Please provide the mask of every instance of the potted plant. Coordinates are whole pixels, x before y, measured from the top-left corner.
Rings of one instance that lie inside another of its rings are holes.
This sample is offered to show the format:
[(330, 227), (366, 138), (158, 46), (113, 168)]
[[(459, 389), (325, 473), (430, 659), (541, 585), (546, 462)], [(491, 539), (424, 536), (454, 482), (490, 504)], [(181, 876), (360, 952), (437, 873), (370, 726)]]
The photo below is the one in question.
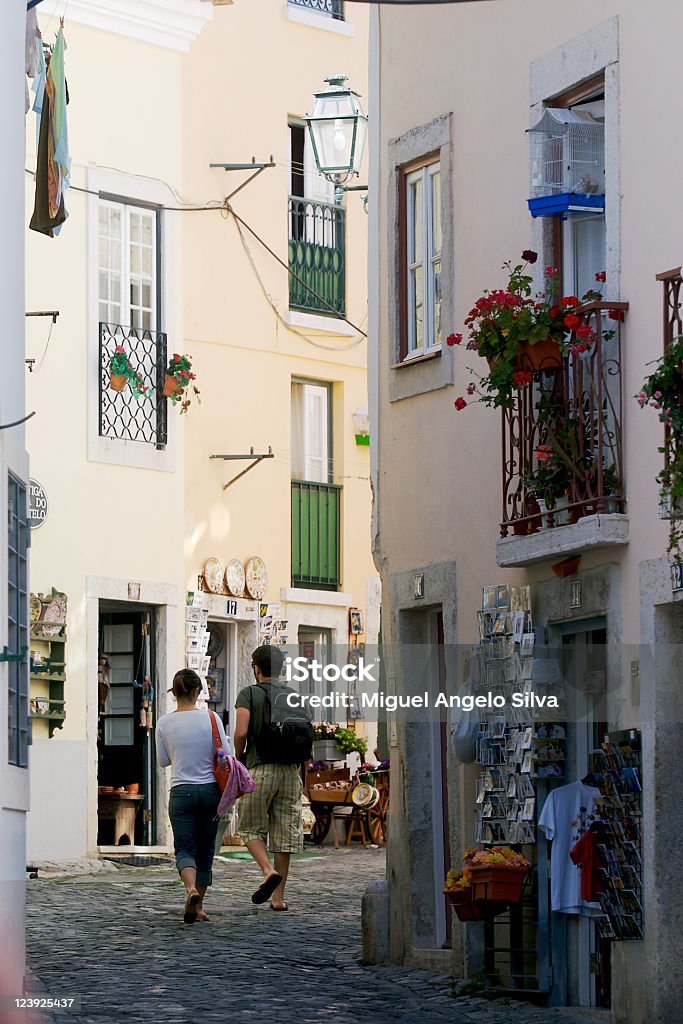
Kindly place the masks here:
[(140, 400), (152, 394), (153, 388), (146, 388), (144, 380), (133, 367), (123, 345), (117, 345), (109, 360), (110, 388), (115, 391), (122, 392), (129, 383), (135, 397)]
[(680, 555), (683, 538), (683, 335), (679, 335), (667, 346), (663, 355), (655, 362), (653, 370), (643, 383), (641, 391), (635, 397), (641, 408), (649, 407), (655, 409), (661, 422), (665, 427), (664, 442), (657, 450), (666, 457), (664, 469), (657, 475), (657, 481), (660, 485), (660, 504), (666, 508), (670, 521), (668, 554)]
[[(587, 353), (597, 338), (590, 324), (583, 323), (577, 311), (582, 304), (601, 299), (601, 292), (590, 289), (581, 299), (574, 295), (559, 297), (559, 277), (556, 268), (547, 267), (545, 271), (545, 293), (532, 295), (532, 276), (525, 270), (539, 258), (533, 250), (525, 250), (521, 257), (524, 262), (512, 266), (510, 260), (502, 265), (508, 273), (508, 283), (504, 289), (485, 290), (464, 320), (468, 333), (467, 349), (485, 357), (490, 371), (483, 377), (470, 367), (472, 379), (467, 389), (468, 396), (478, 395), (476, 401), (490, 406), (513, 408), (518, 390), (531, 384), (537, 371), (559, 369), (565, 356)], [(464, 339), (461, 333), (447, 336), (447, 345), (460, 345)], [(455, 408), (460, 411), (470, 403), (463, 396), (455, 400)], [(596, 274), (596, 280), (605, 281), (605, 273)], [(602, 338), (608, 338), (612, 332), (606, 332)]]
[(173, 404), (181, 403), (181, 414), (187, 412), (193, 397), (197, 399), (198, 403), (202, 403), (199, 397), (200, 391), (194, 382), (197, 376), (192, 372), (192, 365), (191, 358), (186, 354), (174, 353), (166, 369), (163, 390), (163, 395), (171, 399)]
[(482, 920), (496, 915), (504, 911), (510, 903), (518, 902), (521, 898), (523, 884), (530, 868), (529, 862), (520, 854), (507, 847), (493, 847), (482, 851), (476, 848), (468, 849), (463, 859), (465, 867), (459, 871), (449, 871), (446, 877), (444, 891), (460, 920)]
[(367, 751), (367, 740), (357, 735), (353, 729), (341, 727), (335, 732), (335, 740), (344, 757), (353, 752), (357, 752), (362, 759), (365, 755)]
[(313, 722), (313, 747), (312, 754), (315, 762), (328, 762), (342, 760), (344, 756), (336, 740), (336, 736), (340, 727), (337, 723)]

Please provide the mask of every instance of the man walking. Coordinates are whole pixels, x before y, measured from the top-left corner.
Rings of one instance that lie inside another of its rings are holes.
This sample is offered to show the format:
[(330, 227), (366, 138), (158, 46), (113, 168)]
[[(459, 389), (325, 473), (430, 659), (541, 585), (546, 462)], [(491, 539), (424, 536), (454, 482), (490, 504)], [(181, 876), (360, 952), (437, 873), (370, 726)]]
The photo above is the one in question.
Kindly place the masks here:
[[(285, 911), (289, 908), (284, 896), (291, 854), (303, 850), (303, 834), (301, 810), (302, 781), (299, 767), (310, 758), (313, 732), (309, 712), (292, 705), (287, 696), (297, 693), (279, 680), (283, 659), (281, 651), (274, 646), (264, 645), (257, 648), (252, 655), (252, 667), (256, 683), (241, 690), (236, 701), (236, 723), (234, 738), (236, 756), (241, 759), (246, 746), (246, 764), (256, 784), (256, 791), (245, 795), (238, 801), (239, 833), (263, 874), (263, 882), (251, 897), (255, 905), (269, 901), (273, 911)], [(267, 837), (274, 856), (274, 867), (270, 860), (266, 844)]]

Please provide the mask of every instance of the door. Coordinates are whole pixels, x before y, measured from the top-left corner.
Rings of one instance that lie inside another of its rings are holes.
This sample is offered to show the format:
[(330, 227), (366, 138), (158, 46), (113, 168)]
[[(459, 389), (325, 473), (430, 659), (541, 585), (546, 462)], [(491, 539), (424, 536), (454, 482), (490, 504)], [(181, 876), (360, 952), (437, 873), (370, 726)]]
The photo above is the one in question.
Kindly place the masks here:
[[(101, 669), (98, 685), (99, 709), (98, 742), (98, 786), (100, 790), (100, 805), (104, 804), (102, 788), (117, 790), (138, 786), (130, 805), (135, 805), (134, 832), (120, 839), (121, 846), (133, 839), (135, 845), (152, 845), (154, 841), (154, 798), (155, 764), (152, 729), (153, 721), (154, 691), (146, 683), (146, 678), (154, 679), (152, 608), (139, 611), (115, 610), (112, 604), (100, 613), (99, 632), (99, 661)], [(114, 821), (112, 817), (110, 800), (106, 815), (102, 815), (98, 823), (98, 844), (106, 846), (114, 842)]]

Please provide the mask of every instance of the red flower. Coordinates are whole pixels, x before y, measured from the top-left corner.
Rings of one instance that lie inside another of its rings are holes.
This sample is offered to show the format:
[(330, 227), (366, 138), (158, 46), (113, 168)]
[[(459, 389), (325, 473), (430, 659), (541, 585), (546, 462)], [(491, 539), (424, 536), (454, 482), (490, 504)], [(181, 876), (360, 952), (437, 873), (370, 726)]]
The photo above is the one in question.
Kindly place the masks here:
[(471, 396), (475, 394), (475, 387), (474, 383), (470, 383), (467, 388), (467, 393), (470, 397)]
[(584, 339), (588, 339), (592, 338), (593, 332), (591, 326), (588, 324), (583, 324), (577, 328), (576, 333), (579, 338)]
[(579, 305), (579, 299), (574, 295), (562, 297), (561, 303), (563, 306), (574, 307)]
[(597, 282), (604, 283), (606, 282), (606, 271), (595, 272), (595, 279)]
[(467, 402), (463, 397), (459, 397), (454, 401), (454, 406), (457, 411), (463, 410), (467, 406)]
[(549, 309), (548, 313), (551, 318), (555, 318), (559, 315), (560, 311), (560, 307), (556, 304)]
[(553, 276), (557, 274), (558, 273), (558, 269), (550, 265), (545, 268), (545, 275), (548, 276)]
[(124, 346), (118, 344), (115, 348), (115, 352), (118, 353), (124, 353), (125, 351)]
[(608, 316), (612, 321), (620, 322), (624, 320), (624, 311), (619, 309), (608, 309)]
[(521, 254), (521, 258), (526, 262), (530, 264), (534, 264), (538, 258), (538, 254), (534, 251), (529, 249), (525, 249)]
[(178, 353), (174, 353), (173, 357), (173, 361), (180, 361), (181, 358), (179, 354)]
[(452, 333), (447, 336), (446, 343), (447, 341), (447, 345), (452, 346), (461, 344), (463, 337), (461, 333)]
[(518, 388), (531, 384), (533, 379), (533, 373), (530, 371), (516, 371), (513, 376), (513, 381)]
[(577, 315), (572, 313), (565, 314), (563, 321), (564, 325), (571, 330), (578, 328), (581, 324), (581, 320)]
[(536, 456), (538, 462), (545, 462), (553, 458), (554, 453), (552, 447), (544, 444), (545, 445), (539, 445), (536, 450)]

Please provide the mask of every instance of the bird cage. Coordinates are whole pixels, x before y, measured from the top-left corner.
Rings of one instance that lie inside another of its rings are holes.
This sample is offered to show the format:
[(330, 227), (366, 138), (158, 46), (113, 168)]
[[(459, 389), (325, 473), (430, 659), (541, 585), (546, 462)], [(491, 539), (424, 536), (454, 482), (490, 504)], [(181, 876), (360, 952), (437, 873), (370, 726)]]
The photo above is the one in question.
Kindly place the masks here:
[(546, 108), (540, 121), (528, 131), (531, 149), (530, 168), (530, 209), (534, 212), (532, 201), (551, 196), (572, 196), (593, 197), (592, 201), (580, 203), (584, 206), (594, 207), (603, 202), (604, 191), (604, 125), (586, 112), (560, 108)]

